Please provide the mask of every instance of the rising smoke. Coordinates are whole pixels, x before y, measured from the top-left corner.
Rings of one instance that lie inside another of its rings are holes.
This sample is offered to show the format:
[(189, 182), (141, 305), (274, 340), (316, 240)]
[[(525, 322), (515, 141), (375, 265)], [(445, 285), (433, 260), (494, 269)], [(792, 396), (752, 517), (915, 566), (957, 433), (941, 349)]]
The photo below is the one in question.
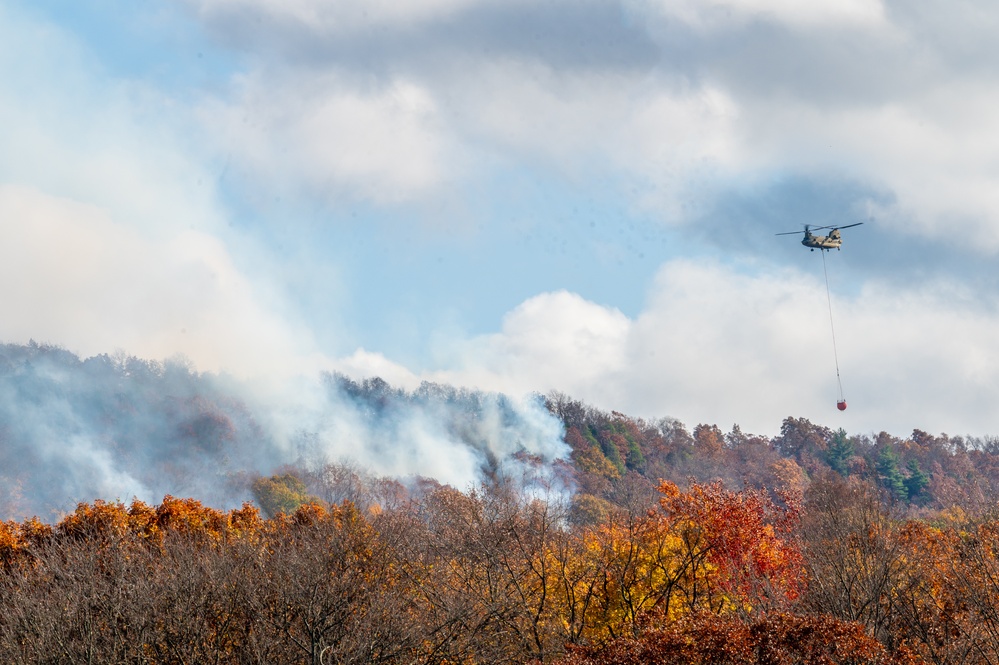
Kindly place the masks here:
[(463, 489), (491, 476), (514, 476), (567, 455), (561, 423), (548, 412), (538, 398), (523, 399), (426, 383), (411, 392), (393, 388), (379, 378), (356, 381), (341, 375), (326, 374), (263, 391), (231, 377), (197, 372), (183, 359), (154, 362), (120, 354), (80, 358), (67, 350), (34, 343), (0, 345), (0, 519), (21, 519), (34, 515), (50, 521), (82, 501), (109, 500), (159, 502), (165, 494), (196, 498), (218, 508), (231, 508), (253, 498), (248, 490), (252, 479), (289, 464), (310, 468), (344, 461), (379, 476), (431, 478)]

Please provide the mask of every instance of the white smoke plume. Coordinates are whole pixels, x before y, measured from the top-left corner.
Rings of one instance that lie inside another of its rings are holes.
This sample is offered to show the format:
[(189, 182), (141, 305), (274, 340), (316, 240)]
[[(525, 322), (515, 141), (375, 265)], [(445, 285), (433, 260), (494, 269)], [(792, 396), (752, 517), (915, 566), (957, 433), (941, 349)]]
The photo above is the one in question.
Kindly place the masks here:
[(346, 463), (373, 475), (398, 478), (423, 477), (465, 489), (494, 476), (514, 476), (568, 455), (561, 424), (536, 397), (522, 399), (425, 383), (412, 392), (393, 388), (379, 378), (356, 382), (341, 375), (329, 374), (287, 385), (281, 399), (265, 399), (242, 379), (198, 372), (180, 358), (158, 363), (120, 354), (81, 358), (63, 349), (32, 343), (26, 345), (0, 344), (0, 485), (0, 519), (22, 519), (34, 515), (51, 521), (81, 502), (95, 499), (158, 502), (167, 494), (195, 498), (218, 508), (233, 508), (250, 499), (251, 480), (291, 464), (309, 471), (333, 463)]

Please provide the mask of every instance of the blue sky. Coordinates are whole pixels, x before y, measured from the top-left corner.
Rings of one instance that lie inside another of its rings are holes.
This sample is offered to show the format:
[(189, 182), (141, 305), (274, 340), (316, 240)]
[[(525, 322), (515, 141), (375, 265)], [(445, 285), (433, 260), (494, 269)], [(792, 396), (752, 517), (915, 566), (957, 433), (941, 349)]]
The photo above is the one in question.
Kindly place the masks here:
[[(427, 379), (517, 394), (557, 389), (604, 409), (774, 435), (787, 415), (857, 432), (999, 434), (999, 285), (994, 267), (999, 246), (999, 60), (994, 37), (999, 10), (981, 0), (954, 2), (854, 0), (802, 3), (779, 0), (596, 0), (537, 3), (502, 0), (302, 0), (0, 1), (0, 308), (0, 340), (52, 342), (84, 356), (118, 350), (156, 360), (182, 354), (200, 368), (265, 381), (334, 369), (412, 387)], [(821, 259), (782, 231), (855, 222), (841, 251), (827, 254), (841, 373), (849, 409), (840, 414)]]

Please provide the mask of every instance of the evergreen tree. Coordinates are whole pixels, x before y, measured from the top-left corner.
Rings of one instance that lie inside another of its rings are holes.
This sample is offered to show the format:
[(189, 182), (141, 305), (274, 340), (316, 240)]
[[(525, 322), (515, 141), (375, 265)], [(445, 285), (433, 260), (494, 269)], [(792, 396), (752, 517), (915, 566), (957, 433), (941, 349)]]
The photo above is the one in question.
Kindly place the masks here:
[(628, 452), (626, 458), (626, 464), (627, 468), (636, 471), (640, 473), (644, 473), (646, 469), (646, 461), (638, 443), (629, 437), (628, 439)]
[(898, 466), (899, 458), (892, 446), (885, 446), (879, 454), (876, 466), (880, 483), (891, 493), (894, 498), (900, 501), (906, 501), (909, 495), (905, 480)]
[(907, 491), (909, 500), (912, 501), (922, 497), (926, 488), (929, 484), (929, 478), (927, 474), (922, 471), (916, 459), (911, 459), (907, 465), (909, 472), (909, 477), (905, 480), (905, 484)]
[(598, 446), (606, 457), (617, 469), (619, 473), (623, 475), (626, 469), (624, 462), (621, 458), (620, 453), (616, 445), (610, 440), (609, 436), (601, 435), (596, 436), (592, 426), (588, 426), (587, 432), (584, 436)]
[(834, 433), (831, 441), (829, 447), (826, 452), (826, 460), (830, 467), (842, 476), (848, 475), (847, 461), (854, 455), (854, 448), (852, 440), (848, 437), (846, 431), (841, 428)]

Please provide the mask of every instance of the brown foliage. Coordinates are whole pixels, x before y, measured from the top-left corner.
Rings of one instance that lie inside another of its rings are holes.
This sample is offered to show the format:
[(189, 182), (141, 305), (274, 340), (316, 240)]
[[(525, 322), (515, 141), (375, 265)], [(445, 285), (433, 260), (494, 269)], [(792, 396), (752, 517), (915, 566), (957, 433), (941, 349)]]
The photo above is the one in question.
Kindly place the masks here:
[(913, 665), (918, 661), (904, 649), (890, 656), (881, 644), (867, 635), (859, 624), (840, 621), (826, 616), (804, 616), (781, 613), (763, 616), (748, 623), (733, 616), (698, 613), (686, 616), (676, 621), (647, 626), (638, 636), (621, 638), (600, 646), (572, 647), (566, 657), (556, 661), (558, 665), (643, 665), (647, 663), (674, 663), (688, 665)]
[(351, 503), (309, 503), (267, 520), (251, 505), (225, 512), (167, 495), (159, 506), (102, 502), (80, 505), (52, 528), (36, 520), (0, 524), (0, 662), (112, 662), (511, 663), (556, 661), (573, 644), (563, 663), (741, 663), (888, 663), (999, 663), (999, 521), (943, 519), (933, 525), (889, 511), (867, 485), (835, 475), (813, 481), (802, 513), (793, 494), (776, 500), (764, 491), (729, 491), (719, 484), (661, 485), (659, 506), (649, 511), (610, 509), (605, 520), (591, 525), (568, 520), (570, 505), (527, 497), (502, 484), (467, 493), (428, 482), (407, 494), (396, 487), (379, 492), (379, 510), (362, 510)]

